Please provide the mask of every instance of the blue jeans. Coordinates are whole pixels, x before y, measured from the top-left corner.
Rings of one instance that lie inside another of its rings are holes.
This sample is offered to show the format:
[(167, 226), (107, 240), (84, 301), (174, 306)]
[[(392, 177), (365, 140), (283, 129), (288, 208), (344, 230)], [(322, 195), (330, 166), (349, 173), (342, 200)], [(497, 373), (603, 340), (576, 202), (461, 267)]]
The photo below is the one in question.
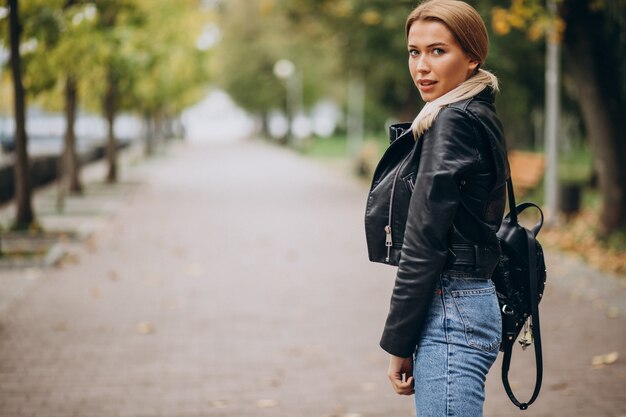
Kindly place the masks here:
[(497, 356), (501, 338), (501, 317), (494, 285), (491, 280), (484, 278), (477, 278), (465, 273), (451, 273), (441, 275), (414, 358), (414, 372), (416, 413), (418, 417), (479, 417), (483, 416), (484, 386), (486, 376)]

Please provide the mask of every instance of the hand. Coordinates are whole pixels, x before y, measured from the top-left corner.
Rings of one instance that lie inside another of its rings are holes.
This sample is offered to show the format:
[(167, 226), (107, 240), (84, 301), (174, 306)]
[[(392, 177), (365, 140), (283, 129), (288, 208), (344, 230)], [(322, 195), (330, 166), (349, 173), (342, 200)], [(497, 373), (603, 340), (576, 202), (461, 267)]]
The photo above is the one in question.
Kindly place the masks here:
[(407, 358), (402, 358), (397, 356), (391, 355), (388, 373), (389, 378), (395, 391), (400, 395), (409, 395), (414, 394), (414, 380), (412, 375), (413, 373), (413, 360), (411, 357)]

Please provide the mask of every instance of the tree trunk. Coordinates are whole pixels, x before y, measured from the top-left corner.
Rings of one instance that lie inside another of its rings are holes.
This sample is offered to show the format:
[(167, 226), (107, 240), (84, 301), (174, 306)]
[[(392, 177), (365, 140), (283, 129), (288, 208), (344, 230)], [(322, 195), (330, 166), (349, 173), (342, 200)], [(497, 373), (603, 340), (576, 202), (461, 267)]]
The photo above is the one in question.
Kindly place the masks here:
[(154, 115), (154, 129), (155, 135), (154, 137), (157, 150), (162, 150), (164, 145), (164, 136), (163, 115), (161, 110), (157, 110)]
[(626, 123), (622, 113), (626, 104), (620, 84), (621, 77), (620, 72), (621, 64), (620, 49), (610, 37), (605, 26), (607, 22), (607, 11), (592, 9), (590, 0), (571, 0), (564, 3), (561, 11), (566, 23), (566, 30), (564, 40), (564, 48), (569, 68), (579, 90), (579, 101), (588, 137), (592, 146), (602, 199), (602, 234), (607, 235), (618, 229), (626, 226), (626, 172), (621, 165), (626, 159)]
[(77, 86), (76, 79), (71, 75), (67, 75), (65, 89), (65, 103), (66, 129), (64, 141), (63, 162), (63, 173), (64, 179), (68, 181), (69, 191), (73, 193), (82, 193), (82, 185), (80, 181), (80, 162), (78, 159), (76, 148), (75, 125), (77, 101)]
[(11, 65), (13, 78), (14, 94), (15, 134), (15, 158), (14, 162), (16, 199), (17, 209), (14, 227), (18, 229), (27, 229), (34, 223), (35, 219), (31, 201), (31, 191), (29, 163), (27, 148), (27, 137), (25, 125), (25, 94), (21, 77), (21, 60), (19, 49), (21, 28), (19, 23), (18, 6), (18, 0), (9, 0), (10, 16), (9, 32), (11, 55)]
[(153, 121), (152, 116), (148, 113), (144, 113), (144, 154), (147, 158), (154, 154), (154, 149), (153, 145), (154, 137)]
[(117, 145), (114, 133), (114, 124), (116, 112), (116, 108), (117, 92), (114, 77), (111, 71), (109, 72), (104, 100), (104, 107), (105, 117), (107, 121), (108, 129), (106, 154), (107, 156), (108, 171), (106, 181), (109, 183), (114, 183), (118, 181), (117, 158)]

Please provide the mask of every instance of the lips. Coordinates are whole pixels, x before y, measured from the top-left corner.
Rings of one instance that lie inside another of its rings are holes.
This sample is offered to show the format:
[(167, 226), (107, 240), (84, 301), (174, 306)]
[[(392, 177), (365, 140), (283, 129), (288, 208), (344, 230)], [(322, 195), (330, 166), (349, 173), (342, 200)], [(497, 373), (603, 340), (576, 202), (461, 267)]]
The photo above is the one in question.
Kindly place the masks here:
[(437, 81), (426, 79), (419, 79), (417, 82), (417, 86), (421, 93), (429, 93), (433, 91), (437, 82)]

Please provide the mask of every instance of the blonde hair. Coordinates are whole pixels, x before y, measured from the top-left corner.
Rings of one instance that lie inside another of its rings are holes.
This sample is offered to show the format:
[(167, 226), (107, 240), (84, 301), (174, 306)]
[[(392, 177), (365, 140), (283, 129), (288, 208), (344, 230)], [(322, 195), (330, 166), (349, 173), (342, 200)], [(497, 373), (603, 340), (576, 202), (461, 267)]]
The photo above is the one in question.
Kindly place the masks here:
[(427, 0), (414, 9), (407, 18), (405, 27), (407, 38), (411, 25), (416, 21), (437, 21), (446, 26), (465, 53), (473, 60), (479, 62), (479, 65), (483, 63), (487, 57), (489, 46), (489, 41), (486, 27), (481, 17), (473, 7), (463, 1), (455, 0)]
[(498, 91), (498, 81), (495, 75), (480, 68), (488, 55), (489, 40), (485, 24), (476, 10), (467, 3), (457, 0), (427, 0), (414, 9), (407, 18), (405, 29), (407, 37), (412, 24), (417, 21), (436, 21), (442, 23), (451, 33), (456, 41), (471, 60), (478, 62), (477, 71), (468, 79), (452, 90), (431, 102), (427, 102), (415, 119), (412, 126), (413, 131), (416, 138), (423, 134), (432, 124), (441, 109), (447, 105), (455, 102), (465, 100), (476, 95), (488, 86)]

